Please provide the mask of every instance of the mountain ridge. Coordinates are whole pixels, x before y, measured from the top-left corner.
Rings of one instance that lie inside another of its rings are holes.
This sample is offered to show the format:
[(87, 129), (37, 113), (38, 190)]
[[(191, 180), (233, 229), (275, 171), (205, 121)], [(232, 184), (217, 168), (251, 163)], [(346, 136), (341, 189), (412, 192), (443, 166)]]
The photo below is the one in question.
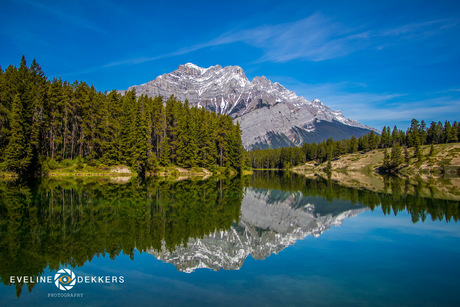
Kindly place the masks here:
[[(256, 77), (251, 81), (247, 78), (242, 68), (238, 66), (228, 66), (224, 67), (217, 65), (203, 68), (191, 63), (187, 63), (179, 66), (177, 70), (160, 76), (144, 84), (131, 86), (128, 90), (135, 89), (137, 96), (146, 95), (152, 97), (161, 96), (168, 97), (173, 95), (182, 101), (187, 100), (192, 107), (201, 107), (214, 112), (229, 115), (233, 120), (241, 124), (243, 144), (247, 149), (289, 146), (299, 146), (306, 142), (321, 141), (327, 137), (323, 136), (314, 138), (308, 136), (317, 131), (318, 122), (325, 121), (335, 126), (328, 136), (338, 139), (350, 138), (352, 134), (358, 137), (376, 129), (344, 117), (341, 111), (332, 110), (317, 99), (310, 101), (287, 89), (278, 82), (273, 82), (264, 76)], [(343, 128), (351, 132), (343, 134), (338, 132)], [(343, 126), (352, 127), (351, 131)]]
[(190, 238), (187, 243), (176, 247), (173, 251), (167, 249), (164, 244), (160, 250), (151, 249), (146, 251), (165, 263), (172, 263), (180, 271), (191, 273), (198, 269), (203, 268), (217, 271), (221, 269), (228, 270), (239, 270), (249, 255), (254, 259), (263, 260), (272, 255), (277, 254), (286, 248), (293, 245), (309, 236), (318, 237), (333, 226), (340, 226), (344, 220), (357, 216), (368, 209), (362, 206), (339, 202), (336, 209), (329, 204), (322, 204), (320, 200), (305, 198), (301, 192), (290, 192), (248, 188), (245, 193), (241, 206), (241, 219), (228, 230), (216, 230), (201, 238)]

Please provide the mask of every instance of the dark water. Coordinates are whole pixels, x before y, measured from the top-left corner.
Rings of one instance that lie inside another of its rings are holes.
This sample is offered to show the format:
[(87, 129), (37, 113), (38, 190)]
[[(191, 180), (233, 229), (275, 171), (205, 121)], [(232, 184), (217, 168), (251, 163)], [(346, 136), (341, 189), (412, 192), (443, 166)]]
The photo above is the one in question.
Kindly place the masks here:
[(459, 303), (460, 249), (460, 202), (442, 200), (405, 193), (404, 183), (392, 181), (393, 195), (346, 188), (329, 181), (308, 179), (291, 174), (258, 172), (251, 177), (172, 182), (151, 181), (140, 183), (135, 180), (125, 183), (96, 178), (49, 180), (27, 184), (0, 182), (0, 305), (101, 305), (244, 306), (386, 306), (390, 305), (415, 306), (455, 306)]

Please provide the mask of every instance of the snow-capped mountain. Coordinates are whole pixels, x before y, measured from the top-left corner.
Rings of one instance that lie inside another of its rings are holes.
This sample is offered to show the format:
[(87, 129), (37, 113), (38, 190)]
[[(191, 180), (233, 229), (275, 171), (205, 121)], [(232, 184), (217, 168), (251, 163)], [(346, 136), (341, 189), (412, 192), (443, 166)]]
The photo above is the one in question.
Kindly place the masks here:
[(172, 94), (182, 101), (188, 100), (190, 105), (205, 108), (212, 111), (230, 115), (236, 121), (240, 122), (242, 133), (243, 145), (248, 149), (255, 148), (278, 147), (299, 145), (332, 137), (337, 140), (348, 138), (354, 135), (358, 137), (367, 133), (371, 130), (377, 130), (353, 120), (345, 118), (340, 111), (333, 111), (317, 99), (310, 101), (285, 88), (277, 82), (273, 83), (264, 76), (255, 78), (250, 82), (241, 67), (237, 66), (222, 67), (218, 65), (207, 68), (202, 68), (188, 62), (171, 73), (164, 74), (145, 84), (130, 87), (129, 90), (135, 88), (137, 96), (146, 95), (151, 97), (160, 96), (168, 97)]
[(284, 249), (309, 235), (317, 237), (332, 226), (340, 226), (343, 220), (357, 215), (369, 209), (359, 206), (355, 206), (345, 202), (341, 203), (337, 202), (333, 207), (328, 203), (323, 203), (318, 199), (313, 200), (305, 198), (300, 191), (295, 193), (272, 190), (256, 189), (248, 188), (242, 201), (240, 222), (225, 231), (216, 231), (203, 238), (189, 239), (186, 246), (178, 246), (172, 253), (164, 245), (161, 251), (151, 250), (147, 252), (164, 262), (175, 264), (178, 270), (190, 273), (200, 268), (205, 268), (215, 270), (239, 270), (246, 259), (250, 254), (254, 259), (264, 259), (273, 254), (277, 254)]

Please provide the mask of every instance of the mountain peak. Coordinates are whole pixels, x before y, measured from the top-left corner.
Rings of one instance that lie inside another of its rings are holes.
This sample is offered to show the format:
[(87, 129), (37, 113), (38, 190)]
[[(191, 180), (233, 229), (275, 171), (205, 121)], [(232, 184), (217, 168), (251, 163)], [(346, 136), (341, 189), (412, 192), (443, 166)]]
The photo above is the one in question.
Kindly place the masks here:
[(183, 65), (179, 65), (178, 69), (179, 71), (183, 71), (188, 74), (193, 75), (200, 75), (205, 73), (208, 69), (204, 68), (202, 68), (192, 63), (187, 63)]
[(189, 62), (189, 63), (184, 64), (183, 66), (196, 69), (199, 70), (204, 68), (198, 67), (198, 66), (194, 64)]
[[(152, 81), (135, 87), (137, 95), (146, 95), (151, 97), (160, 96), (168, 97), (172, 94), (182, 101), (188, 100), (191, 107), (196, 106), (218, 113), (227, 114), (241, 124), (243, 145), (248, 149), (254, 148), (298, 146), (306, 142), (319, 142), (330, 137), (337, 140), (367, 134), (372, 128), (363, 125), (356, 121), (345, 118), (340, 111), (334, 111), (330, 109), (317, 99), (311, 102), (284, 87), (277, 82), (274, 83), (264, 76), (256, 77), (250, 82), (245, 75), (244, 70), (239, 66), (229, 66), (223, 67), (219, 65), (203, 68), (191, 63), (186, 63), (178, 67), (178, 69), (168, 74), (164, 74)], [(318, 122), (324, 131), (317, 131)]]
[(267, 87), (268, 86), (272, 84), (272, 82), (264, 76), (258, 76), (254, 77), (251, 83)]

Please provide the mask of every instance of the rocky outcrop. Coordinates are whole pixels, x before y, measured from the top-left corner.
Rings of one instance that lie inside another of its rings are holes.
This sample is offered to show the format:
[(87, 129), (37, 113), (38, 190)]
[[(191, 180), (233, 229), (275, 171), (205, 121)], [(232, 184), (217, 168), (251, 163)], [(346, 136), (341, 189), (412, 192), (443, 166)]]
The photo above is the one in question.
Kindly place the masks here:
[(118, 165), (120, 166), (115, 166), (111, 167), (110, 172), (113, 173), (126, 174), (130, 174), (132, 173), (128, 166), (122, 165)]
[[(354, 135), (358, 137), (367, 133), (373, 128), (363, 125), (356, 121), (345, 118), (340, 111), (333, 111), (317, 99), (310, 101), (285, 88), (277, 82), (273, 83), (265, 77), (255, 77), (250, 83), (241, 67), (237, 66), (222, 67), (218, 65), (207, 68), (202, 68), (188, 62), (171, 73), (162, 75), (147, 83), (130, 87), (129, 90), (134, 88), (137, 95), (146, 95), (152, 97), (161, 96), (168, 97), (172, 94), (182, 101), (188, 100), (190, 105), (206, 108), (211, 111), (229, 115), (241, 124), (243, 144), (247, 149), (256, 148), (289, 146), (300, 145), (306, 142), (320, 141), (328, 137), (339, 139), (348, 138)], [(320, 122), (326, 122), (332, 124), (325, 127)], [(347, 127), (344, 134), (343, 127)]]

